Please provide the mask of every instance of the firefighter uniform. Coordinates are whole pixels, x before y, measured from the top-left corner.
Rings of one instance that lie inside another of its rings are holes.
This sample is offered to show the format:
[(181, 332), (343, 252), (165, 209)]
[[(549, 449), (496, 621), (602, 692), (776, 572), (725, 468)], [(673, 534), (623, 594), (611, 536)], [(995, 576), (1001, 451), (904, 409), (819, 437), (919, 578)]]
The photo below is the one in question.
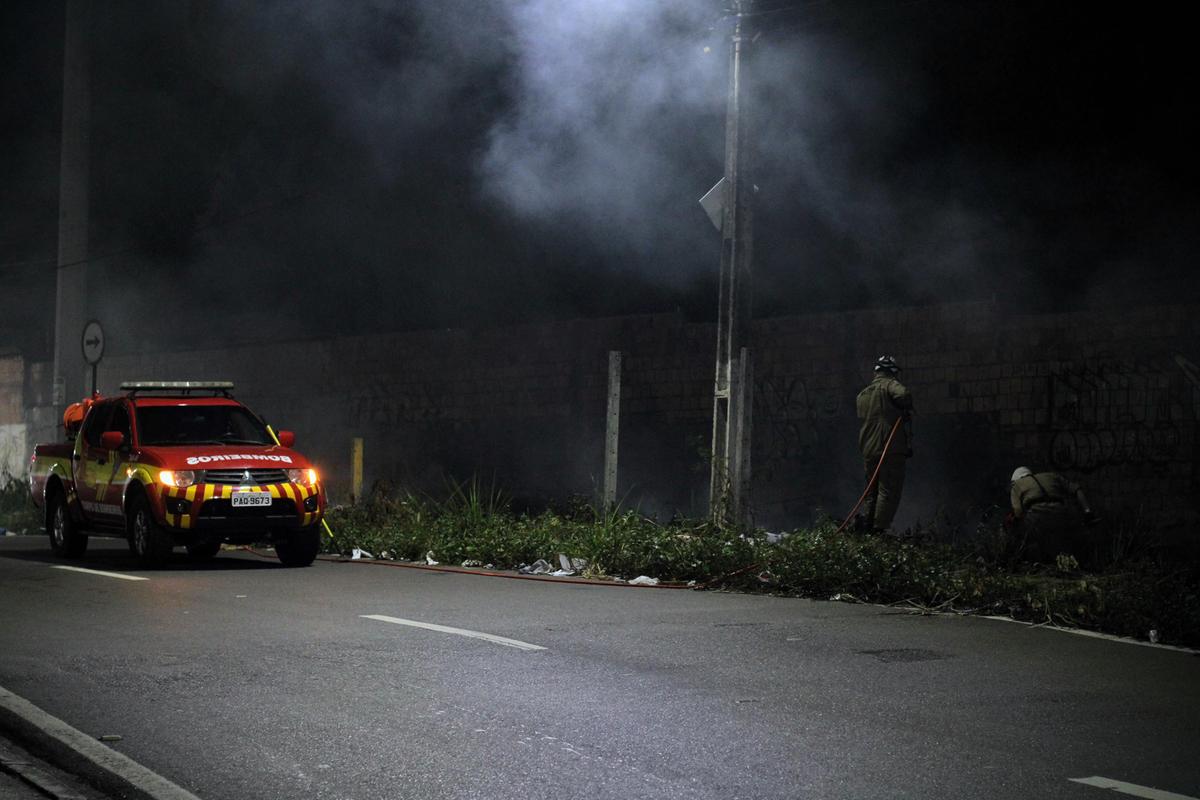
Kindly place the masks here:
[[(856, 402), (858, 418), (862, 421), (858, 440), (868, 482), (878, 466), (879, 474), (865, 501), (864, 511), (866, 523), (875, 531), (883, 531), (889, 528), (898, 509), (905, 478), (906, 460), (912, 453), (909, 420), (913, 405), (910, 392), (898, 379), (899, 368), (891, 357), (882, 357), (876, 365), (874, 379), (858, 394)], [(897, 420), (903, 421), (884, 456), (885, 445)]]
[(1014, 472), (1010, 492), (1010, 502), (1026, 555), (1034, 560), (1053, 557), (1059, 553), (1080, 549), (1084, 543), (1083, 528), (1095, 519), (1086, 497), (1078, 485), (1056, 472), (1033, 473), (1022, 466)]

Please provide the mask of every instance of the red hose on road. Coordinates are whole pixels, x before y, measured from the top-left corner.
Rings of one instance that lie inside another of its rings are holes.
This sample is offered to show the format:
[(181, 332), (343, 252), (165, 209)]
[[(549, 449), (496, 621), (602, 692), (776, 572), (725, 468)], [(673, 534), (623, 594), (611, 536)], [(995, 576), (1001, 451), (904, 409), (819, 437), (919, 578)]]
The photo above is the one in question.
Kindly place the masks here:
[[(625, 582), (607, 581), (582, 578), (556, 577), (548, 575), (524, 574), (448, 566), (419, 564), (363, 559), (350, 559), (339, 556), (318, 556), (318, 560), (334, 563), (349, 563), (430, 571), (512, 579), (583, 585), (634, 588), (675, 589), (700, 588), (679, 582), (661, 582), (657, 584), (632, 584)], [(239, 549), (261, 558), (273, 560), (273, 557), (248, 547)]]
[(895, 435), (904, 417), (898, 417), (892, 427), (874, 471), (869, 480), (866, 488), (853, 508), (834, 534), (840, 534), (854, 517), (863, 503), (874, 487), (876, 482), (884, 459)]

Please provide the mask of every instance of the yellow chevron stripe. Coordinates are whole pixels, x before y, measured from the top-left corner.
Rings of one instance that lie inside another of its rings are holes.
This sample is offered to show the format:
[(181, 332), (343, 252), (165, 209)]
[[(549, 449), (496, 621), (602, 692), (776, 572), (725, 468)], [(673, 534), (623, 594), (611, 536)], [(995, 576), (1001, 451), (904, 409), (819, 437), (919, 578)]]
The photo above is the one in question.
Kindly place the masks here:
[(175, 515), (171, 514), (165, 514), (165, 520), (169, 526), (175, 526)]
[(295, 502), (297, 498), (294, 490), (295, 488), (291, 483), (281, 484), (283, 493), (287, 496), (287, 498)]
[(194, 501), (196, 494), (197, 486), (193, 484), (192, 486), (187, 487), (185, 494), (186, 499), (190, 501)]
[(273, 484), (266, 487), (273, 498), (277, 499), (281, 497), (279, 486)]
[(204, 489), (203, 500), (207, 501), (208, 500), (212, 499), (214, 492), (215, 488), (213, 484), (205, 484)]
[(191, 523), (192, 519), (191, 515), (183, 515), (180, 519), (180, 523), (183, 529), (188, 529), (191, 527)]

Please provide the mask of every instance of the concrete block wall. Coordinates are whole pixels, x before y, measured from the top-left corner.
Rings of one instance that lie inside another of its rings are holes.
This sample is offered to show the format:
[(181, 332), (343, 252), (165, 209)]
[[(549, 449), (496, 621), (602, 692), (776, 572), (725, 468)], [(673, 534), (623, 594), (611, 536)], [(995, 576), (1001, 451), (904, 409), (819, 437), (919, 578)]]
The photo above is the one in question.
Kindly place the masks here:
[(0, 355), (0, 486), (12, 478), (24, 475), (27, 455), (26, 429), (24, 415), (25, 362), (19, 354)]
[(830, 458), (832, 439), (845, 443), (853, 434), (853, 396), (867, 377), (870, 361), (883, 352), (896, 356), (905, 368), (904, 379), (916, 397), (915, 440), (903, 517), (928, 519), (940, 511), (963, 516), (971, 505), (1003, 495), (1004, 484), (1015, 465), (1061, 470), (1082, 483), (1106, 511), (1184, 531), (1195, 524), (1200, 503), (1198, 419), (1200, 415), (1200, 330), (1195, 306), (1011, 317), (989, 304), (962, 305), (864, 312), (763, 321), (759, 328), (761, 360), (757, 385), (757, 500), (761, 505), (785, 500), (781, 483), (795, 487), (802, 497), (797, 508), (834, 502), (826, 493), (844, 475), (863, 469), (833, 456), (834, 470), (804, 469), (797, 460)]
[[(754, 502), (759, 523), (775, 528), (808, 522), (818, 508), (839, 517), (856, 501), (865, 477), (858, 453), (854, 397), (870, 377), (873, 361), (885, 352), (900, 360), (917, 403), (914, 450), (899, 524), (945, 516), (962, 519), (986, 504), (1005, 502), (1008, 475), (1017, 465), (1059, 469), (1085, 484), (1105, 513), (1135, 516), (1177, 531), (1190, 531), (1199, 516), (1200, 308), (1187, 306), (1013, 317), (987, 302), (766, 319), (755, 323)], [(668, 314), (548, 323), (496, 329), (424, 331), (167, 353), (114, 351), (100, 367), (100, 383), (106, 393), (128, 379), (231, 379), (239, 396), (278, 427), (297, 431), (299, 447), (314, 457), (338, 496), (346, 497), (352, 436), (365, 438), (366, 478), (428, 490), (475, 475), (527, 500), (596, 494), (602, 469), (608, 350), (624, 352), (619, 494), (627, 504), (661, 515), (703, 513), (708, 498), (705, 453), (710, 443), (715, 327)], [(49, 368), (27, 364), (29, 393), (39, 397)]]

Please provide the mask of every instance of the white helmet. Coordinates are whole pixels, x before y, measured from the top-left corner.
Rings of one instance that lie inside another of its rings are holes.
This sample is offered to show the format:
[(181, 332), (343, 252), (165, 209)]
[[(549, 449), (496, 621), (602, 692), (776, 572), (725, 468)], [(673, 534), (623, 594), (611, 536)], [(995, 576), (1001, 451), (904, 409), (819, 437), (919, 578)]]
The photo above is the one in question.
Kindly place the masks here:
[(881, 372), (889, 374), (893, 376), (900, 372), (900, 367), (894, 358), (890, 356), (884, 355), (877, 360), (873, 370), (876, 372)]
[(1021, 478), (1029, 476), (1033, 474), (1029, 468), (1022, 466), (1013, 471), (1011, 482), (1015, 482)]

